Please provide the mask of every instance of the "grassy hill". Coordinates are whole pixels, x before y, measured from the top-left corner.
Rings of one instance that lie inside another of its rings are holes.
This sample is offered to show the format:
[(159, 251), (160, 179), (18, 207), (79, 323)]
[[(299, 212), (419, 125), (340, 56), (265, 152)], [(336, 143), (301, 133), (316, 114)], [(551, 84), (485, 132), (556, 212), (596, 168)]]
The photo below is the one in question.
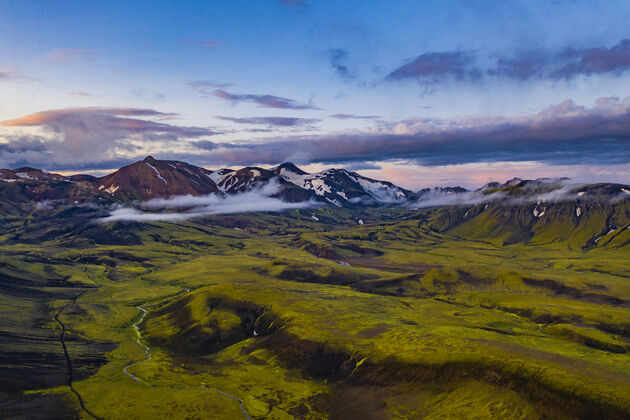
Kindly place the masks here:
[(584, 205), (582, 216), (576, 216), (574, 205), (548, 206), (542, 218), (533, 214), (535, 203), (503, 209), (496, 205), (477, 209), (450, 207), (415, 210), (396, 207), (333, 209), (329, 207), (272, 214), (218, 216), (177, 223), (93, 224), (94, 212), (76, 210), (69, 225), (66, 210), (4, 221), (0, 238), (1, 360), (3, 365), (0, 411), (3, 418), (20, 417), (27, 408), (33, 417), (146, 418), (619, 418), (630, 416), (630, 261), (628, 257), (628, 203), (623, 201), (611, 206)]

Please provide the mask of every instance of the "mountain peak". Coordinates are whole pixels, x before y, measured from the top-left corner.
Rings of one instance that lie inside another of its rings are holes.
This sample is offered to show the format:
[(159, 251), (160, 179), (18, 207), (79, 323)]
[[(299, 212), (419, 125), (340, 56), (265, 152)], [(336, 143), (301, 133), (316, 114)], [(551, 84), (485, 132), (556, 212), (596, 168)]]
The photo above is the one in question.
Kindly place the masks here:
[(308, 173), (299, 168), (294, 164), (290, 162), (284, 162), (275, 168), (274, 172), (279, 175), (280, 169), (284, 169), (297, 174), (300, 175), (304, 175), (308, 174)]
[(157, 159), (153, 158), (154, 157), (150, 155), (146, 157), (143, 161), (147, 162), (147, 161), (151, 162), (149, 161), (154, 161)]

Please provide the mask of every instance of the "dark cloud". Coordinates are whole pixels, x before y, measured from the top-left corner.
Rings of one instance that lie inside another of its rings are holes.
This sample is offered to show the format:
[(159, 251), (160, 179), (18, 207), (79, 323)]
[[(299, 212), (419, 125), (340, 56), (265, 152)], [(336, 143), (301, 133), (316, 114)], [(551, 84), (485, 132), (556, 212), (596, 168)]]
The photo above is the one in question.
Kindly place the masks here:
[(194, 141), (190, 143), (192, 145), (197, 148), (204, 150), (215, 150), (221, 148), (230, 148), (239, 147), (235, 145), (230, 143), (220, 143), (214, 142), (207, 140), (201, 140), (199, 141)]
[[(571, 48), (556, 51), (536, 50), (518, 51), (511, 55), (497, 55), (483, 58), (478, 52), (430, 52), (419, 55), (412, 61), (397, 68), (387, 76), (386, 80), (402, 80), (409, 79), (433, 84), (448, 78), (460, 81), (465, 80), (478, 80), (484, 76), (505, 78), (523, 81), (533, 79), (567, 80), (580, 76), (590, 76), (600, 74), (620, 74), (630, 69), (630, 39), (623, 39), (611, 47)], [(486, 62), (485, 66), (478, 65), (479, 62)]]
[(619, 74), (630, 69), (630, 40), (625, 39), (610, 48), (600, 47), (581, 49), (567, 49), (555, 52), (548, 52), (540, 50), (536, 50), (521, 52), (512, 57), (498, 57), (496, 68), (488, 70), (488, 74), (522, 80), (537, 78), (546, 78), (555, 80), (564, 79), (571, 79), (578, 76), (589, 76), (597, 74)]
[(355, 162), (344, 166), (345, 169), (353, 171), (366, 170), (379, 170), (383, 168), (381, 166), (366, 162)]
[(622, 73), (630, 68), (630, 39), (623, 39), (617, 44), (610, 48), (602, 47), (591, 48), (579, 50), (572, 49), (565, 51), (562, 55), (568, 58), (569, 62), (552, 73), (552, 77), (563, 78), (571, 78), (578, 75), (589, 75), (603, 73)]
[(336, 75), (345, 80), (353, 79), (357, 76), (352, 72), (350, 71), (345, 63), (349, 55), (347, 51), (341, 48), (337, 48), (328, 50), (328, 55), (330, 62), (330, 64)]
[(505, 77), (522, 81), (536, 77), (546, 77), (545, 70), (552, 61), (551, 57), (542, 51), (536, 50), (521, 52), (512, 57), (499, 57), (496, 62), (496, 67), (487, 70), (487, 74), (493, 76)]
[(339, 113), (337, 114), (333, 114), (329, 116), (330, 118), (341, 119), (369, 119), (369, 120), (381, 118), (378, 116), (368, 115), (366, 116), (350, 114), (343, 114)]
[(319, 119), (286, 117), (249, 117), (243, 118), (225, 117), (221, 116), (216, 118), (240, 124), (265, 125), (286, 127), (293, 126), (302, 126), (316, 123), (320, 121)]
[(258, 104), (261, 107), (273, 108), (292, 109), (300, 110), (309, 109), (315, 110), (320, 109), (309, 104), (301, 104), (291, 99), (270, 95), (242, 94), (233, 94), (221, 89), (217, 89), (212, 92), (214, 96), (234, 103), (245, 102), (250, 102)]
[(231, 148), (217, 149), (205, 156), (208, 164), (234, 165), (243, 164), (273, 164), (298, 155), (311, 162), (330, 163), (357, 162), (366, 161), (375, 162), (393, 159), (408, 159), (428, 166), (482, 162), (519, 161), (535, 161), (553, 164), (622, 164), (630, 161), (630, 99), (604, 98), (591, 108), (579, 106), (569, 100), (549, 108), (537, 114), (523, 117), (495, 117), (473, 118), (449, 121), (428, 119), (403, 121), (396, 124), (383, 124), (377, 132), (323, 136), (299, 136), (282, 138), (262, 143), (240, 143)]
[[(134, 151), (147, 142), (173, 142), (183, 138), (195, 138), (219, 134), (214, 130), (203, 127), (177, 126), (160, 122), (159, 120), (173, 117), (177, 114), (160, 112), (152, 109), (132, 108), (118, 108), (86, 107), (51, 110), (40, 112), (15, 119), (2, 122), (1, 126), (15, 128), (26, 127), (41, 127), (47, 135), (35, 138), (25, 135), (13, 134), (7, 138), (8, 142), (5, 149), (0, 151), (0, 161), (5, 167), (19, 161), (28, 161), (34, 164), (47, 166), (59, 164), (79, 165), (86, 162), (105, 161), (118, 158), (119, 151)], [(25, 151), (23, 147), (27, 139), (30, 145)]]
[(411, 61), (397, 68), (388, 75), (386, 79), (393, 80), (413, 79), (425, 82), (434, 83), (446, 77), (453, 78), (457, 80), (470, 79), (476, 79), (480, 77), (481, 71), (475, 67), (475, 56), (472, 52), (455, 51), (453, 52), (432, 52), (421, 54)]

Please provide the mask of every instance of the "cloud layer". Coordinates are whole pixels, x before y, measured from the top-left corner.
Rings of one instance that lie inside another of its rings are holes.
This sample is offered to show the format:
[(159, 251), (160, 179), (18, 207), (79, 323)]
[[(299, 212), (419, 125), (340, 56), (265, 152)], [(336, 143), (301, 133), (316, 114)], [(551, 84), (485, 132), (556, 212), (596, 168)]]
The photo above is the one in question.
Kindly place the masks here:
[(318, 108), (313, 106), (310, 104), (302, 104), (294, 100), (286, 98), (270, 95), (244, 94), (233, 94), (221, 89), (217, 89), (212, 92), (214, 96), (234, 103), (247, 102), (256, 103), (259, 107), (274, 108), (304, 110), (310, 109), (311, 110), (317, 110)]
[(309, 118), (283, 117), (248, 117), (240, 118), (220, 116), (219, 119), (232, 122), (239, 124), (261, 125), (282, 127), (301, 126), (313, 124), (319, 122), (319, 119)]
[(121, 221), (176, 221), (207, 216), (211, 215), (267, 211), (276, 212), (291, 209), (312, 207), (318, 203), (311, 202), (289, 203), (273, 197), (281, 190), (276, 180), (272, 179), (266, 184), (257, 189), (233, 195), (221, 196), (213, 194), (202, 196), (177, 196), (165, 199), (153, 199), (141, 204), (141, 208), (153, 210), (178, 209), (178, 212), (153, 212), (127, 207), (115, 209), (106, 217), (98, 221), (103, 223)]
[(273, 164), (299, 154), (306, 161), (324, 163), (367, 161), (382, 161), (392, 159), (409, 159), (426, 166), (432, 166), (478, 162), (523, 161), (535, 161), (556, 164), (597, 164), (604, 165), (630, 162), (630, 98), (600, 98), (592, 108), (580, 106), (569, 99), (533, 115), (512, 117), (473, 117), (450, 120), (424, 119), (407, 120), (394, 123), (379, 123), (368, 131), (349, 134), (293, 137), (280, 138), (258, 143), (233, 143), (226, 147), (215, 147), (207, 156), (208, 164)]
[[(556, 165), (607, 165), (624, 164), (630, 161), (630, 98), (607, 97), (598, 99), (593, 107), (586, 107), (567, 100), (531, 115), (510, 117), (471, 117), (448, 120), (434, 119), (413, 119), (396, 122), (375, 121), (375, 125), (365, 130), (339, 134), (277, 137), (258, 141), (221, 143), (203, 138), (219, 133), (211, 128), (179, 126), (164, 123), (159, 120), (173, 118), (173, 114), (148, 109), (126, 108), (80, 108), (44, 111), (1, 123), (6, 127), (40, 127), (46, 136), (13, 134), (0, 144), (0, 166), (41, 165), (44, 161), (49, 169), (82, 168), (87, 163), (125, 157), (129, 160), (140, 146), (158, 142), (171, 150), (170, 156), (208, 166), (267, 164), (296, 160), (300, 163), (324, 163), (381, 162), (395, 159), (412, 161), (424, 166), (437, 166), (489, 162), (539, 162)], [(315, 120), (286, 117), (225, 118), (237, 123), (287, 127), (308, 124)], [(190, 150), (198, 149), (196, 153), (181, 151), (182, 144)]]
[(37, 127), (42, 129), (45, 135), (22, 135), (16, 134), (5, 137), (8, 141), (0, 145), (0, 163), (8, 166), (23, 163), (42, 165), (64, 165), (91, 162), (100, 162), (117, 157), (121, 157), (148, 142), (172, 142), (182, 138), (195, 138), (217, 134), (214, 130), (202, 127), (191, 127), (170, 125), (159, 121), (173, 118), (175, 114), (140, 108), (120, 108), (86, 107), (61, 109), (39, 112), (15, 119), (2, 122), (3, 127), (20, 128)]
[(589, 76), (601, 74), (620, 74), (630, 69), (630, 39), (623, 39), (611, 47), (601, 46), (586, 48), (567, 48), (555, 51), (548, 51), (541, 49), (518, 51), (511, 55), (501, 55), (485, 56), (476, 51), (461, 51), (429, 52), (421, 54), (408, 62), (394, 69), (385, 79), (389, 80), (416, 80), (430, 85), (448, 79), (461, 80), (477, 80), (483, 77), (498, 77), (522, 81), (533, 79), (567, 80), (580, 76)]

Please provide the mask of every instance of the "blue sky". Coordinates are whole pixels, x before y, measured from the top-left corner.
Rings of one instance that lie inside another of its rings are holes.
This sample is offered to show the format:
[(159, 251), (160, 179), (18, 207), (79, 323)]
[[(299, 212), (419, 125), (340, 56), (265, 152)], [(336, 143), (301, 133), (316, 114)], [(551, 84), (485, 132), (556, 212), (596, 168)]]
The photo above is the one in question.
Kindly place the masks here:
[(150, 154), (162, 158), (180, 159), (211, 168), (241, 165), (271, 165), (290, 159), (313, 170), (332, 165), (354, 168), (367, 175), (391, 180), (408, 187), (449, 184), (473, 185), (504, 177), (569, 176), (578, 180), (630, 182), (630, 36), (630, 3), (623, 1), (361, 1), (290, 0), (161, 2), (157, 1), (20, 1), (0, 1), (0, 166), (35, 166), (58, 171), (108, 170)]

